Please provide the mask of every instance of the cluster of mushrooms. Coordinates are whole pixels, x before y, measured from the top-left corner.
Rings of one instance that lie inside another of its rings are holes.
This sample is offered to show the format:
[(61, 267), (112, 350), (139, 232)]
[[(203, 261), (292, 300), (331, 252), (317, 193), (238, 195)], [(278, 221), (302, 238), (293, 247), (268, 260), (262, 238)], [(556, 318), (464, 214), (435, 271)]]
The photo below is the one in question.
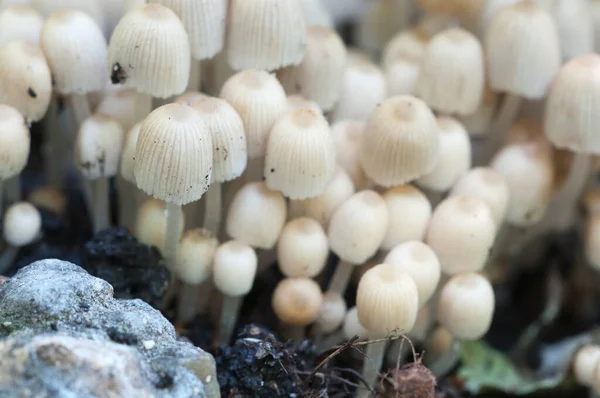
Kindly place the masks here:
[[(77, 170), (96, 232), (110, 226), (109, 179), (116, 179), (121, 224), (131, 229), (140, 241), (158, 247), (176, 280), (170, 287), (167, 299), (176, 298), (179, 323), (216, 308), (219, 344), (230, 342), (243, 300), (257, 277), (275, 263), (285, 277), (273, 292), (272, 306), (288, 337), (301, 338), (308, 334), (325, 349), (355, 336), (377, 340), (398, 332), (425, 343), (440, 368), (451, 366), (461, 342), (480, 339), (490, 328), (495, 302), (490, 267), (521, 244), (551, 231), (579, 224), (577, 204), (586, 197), (586, 256), (591, 266), (600, 268), (600, 191), (594, 192), (593, 176), (598, 167), (592, 156), (600, 151), (600, 56), (594, 53), (595, 34), (600, 31), (600, 0), (375, 0), (368, 2), (324, 0), (102, 0), (3, 0), (0, 15), (0, 182), (8, 205), (3, 212), (4, 251), (0, 260), (0, 270), (9, 266), (18, 248), (40, 239), (41, 219), (35, 205), (65, 212), (65, 201), (59, 190), (69, 170)], [(18, 180), (30, 152), (29, 126), (36, 121), (43, 124), (47, 183), (23, 201)], [(374, 386), (386, 353), (395, 361), (399, 347), (383, 342), (368, 345), (362, 377)], [(581, 382), (600, 390), (600, 351), (597, 347), (577, 367)], [(348, 48), (333, 27), (336, 22), (354, 19), (356, 48)], [(358, 283), (355, 308), (347, 308), (344, 297), (354, 277)], [(321, 275), (331, 252), (340, 259), (330, 280)]]

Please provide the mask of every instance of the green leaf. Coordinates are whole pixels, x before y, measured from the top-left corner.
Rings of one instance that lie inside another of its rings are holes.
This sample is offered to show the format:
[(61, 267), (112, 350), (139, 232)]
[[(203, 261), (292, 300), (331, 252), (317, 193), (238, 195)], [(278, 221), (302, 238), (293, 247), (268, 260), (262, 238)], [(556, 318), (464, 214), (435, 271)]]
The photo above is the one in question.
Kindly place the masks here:
[(497, 390), (518, 395), (525, 395), (543, 389), (553, 388), (559, 385), (563, 380), (563, 374), (550, 379), (538, 380), (533, 380), (520, 374), (509, 358), (505, 355), (493, 349), (484, 343), (479, 341), (473, 342), (464, 342), (461, 349), (461, 356), (462, 364), (458, 372), (458, 377), (464, 380), (464, 388), (468, 391), (474, 394), (484, 389), (488, 389)]

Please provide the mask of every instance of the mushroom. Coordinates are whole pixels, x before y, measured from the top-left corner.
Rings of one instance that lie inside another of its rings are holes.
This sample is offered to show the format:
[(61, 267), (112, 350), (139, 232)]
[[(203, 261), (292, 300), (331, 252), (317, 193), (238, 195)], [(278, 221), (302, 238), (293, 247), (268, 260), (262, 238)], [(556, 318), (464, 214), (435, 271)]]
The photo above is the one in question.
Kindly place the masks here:
[(382, 52), (382, 57), (381, 64), (384, 69), (388, 69), (398, 58), (404, 58), (412, 60), (419, 63), (425, 51), (428, 42), (431, 38), (429, 34), (424, 30), (417, 26), (410, 29), (400, 31), (388, 41)]
[(167, 223), (164, 252), (165, 260), (171, 269), (175, 265), (180, 236), (181, 214), (181, 206), (200, 199), (210, 186), (213, 163), (213, 148), (212, 137), (200, 114), (189, 106), (178, 103), (171, 103), (156, 109), (143, 121), (139, 134), (135, 154), (134, 176), (137, 186), (149, 195), (167, 202)]
[(258, 69), (271, 70), (300, 63), (304, 55), (307, 40), (306, 25), (304, 20), (301, 6), (298, 0), (231, 0), (229, 6), (229, 18), (227, 28), (227, 41), (226, 50), (228, 62), (234, 70), (241, 70), (254, 68)]
[(287, 332), (290, 337), (296, 340), (301, 340), (305, 337), (304, 328), (318, 319), (323, 303), (323, 295), (321, 289), (317, 283), (311, 279), (307, 278), (285, 278), (278, 283), (273, 293), (272, 300), (272, 306), (276, 315), (282, 323)]
[(494, 16), (486, 30), (484, 42), (489, 82), (493, 90), (506, 93), (505, 98), (485, 145), (477, 154), (475, 164), (479, 165), (487, 163), (502, 142), (504, 134), (515, 121), (522, 98), (531, 99), (540, 99), (545, 96), (561, 64), (560, 45), (556, 25), (550, 15), (533, 0), (524, 0), (504, 8)]
[(205, 204), (204, 227), (219, 236), (221, 228), (222, 210), (222, 183), (235, 179), (242, 175), (247, 166), (247, 145), (243, 122), (236, 110), (224, 100), (212, 97), (206, 97), (196, 102), (191, 106), (200, 113), (212, 137), (213, 147), (213, 165), (211, 185), (207, 193)]
[(378, 54), (389, 40), (400, 30), (408, 27), (414, 13), (414, 6), (411, 0), (375, 0), (366, 3), (355, 29), (354, 39), (357, 45), (373, 54)]
[(31, 0), (31, 5), (41, 12), (46, 17), (50, 16), (54, 13), (61, 10), (75, 10), (89, 15), (97, 26), (104, 30), (104, 12), (102, 0)]
[(397, 56), (384, 67), (384, 72), (386, 80), (387, 92), (389, 96), (407, 95), (411, 95), (415, 93), (420, 71), (420, 64), (419, 60), (405, 56)]
[(344, 43), (335, 30), (321, 26), (309, 26), (307, 30), (308, 42), (306, 52), (301, 62), (295, 66), (289, 66), (278, 71), (277, 76), (288, 94), (299, 93), (307, 98), (315, 101), (323, 111), (330, 111), (338, 101), (342, 84), (347, 54)]
[(421, 60), (419, 76), (416, 87), (416, 94), (422, 99), (433, 109), (446, 115), (455, 114), (466, 115), (474, 113), (480, 105), (484, 90), (484, 60), (482, 46), (476, 37), (470, 33), (460, 28), (451, 28), (435, 35), (429, 42)]
[(274, 124), (267, 141), (264, 170), (265, 182), (270, 189), (281, 191), (284, 196), (295, 200), (315, 197), (322, 194), (333, 177), (335, 169), (335, 148), (329, 125), (323, 115), (310, 109), (298, 109), (283, 116)]
[(124, 134), (122, 127), (114, 118), (101, 114), (94, 114), (84, 120), (79, 129), (76, 139), (74, 151), (77, 165), (82, 175), (87, 179), (92, 181), (92, 210), (94, 231), (98, 232), (110, 226), (109, 179), (118, 173)]
[(327, 290), (333, 292), (344, 293), (350, 280), (355, 265), (360, 265), (375, 254), (380, 246), (387, 230), (388, 220), (388, 211), (384, 200), (377, 192), (369, 190), (356, 193), (339, 206), (331, 218), (328, 232), (329, 244), (331, 249), (340, 259)]
[[(26, 121), (22, 114), (16, 109), (8, 105), (0, 104), (0, 208), (0, 215), (2, 212), (4, 194), (10, 202), (19, 201), (21, 196), (21, 188), (19, 175), (26, 166), (30, 151), (30, 132)], [(11, 179), (6, 187), (3, 187), (5, 181)]]
[[(135, 233), (136, 237), (139, 242), (147, 245), (156, 247), (163, 256), (165, 252), (165, 246), (167, 227), (167, 204), (162, 200), (150, 198), (144, 201), (139, 206), (135, 223)], [(180, 217), (182, 221), (180, 226), (179, 235), (182, 235), (185, 225), (185, 221), (182, 210), (180, 213)], [(165, 264), (168, 266), (173, 265), (171, 271), (175, 270), (174, 264)]]
[(593, 344), (586, 344), (578, 349), (575, 354), (573, 359), (572, 368), (575, 379), (580, 384), (587, 387), (594, 387), (595, 375), (594, 369), (600, 364), (600, 346)]
[(558, 31), (558, 36), (560, 40), (560, 46), (563, 59), (568, 60), (583, 55), (594, 52), (594, 30), (592, 16), (590, 12), (589, 1), (585, 0), (555, 0), (551, 1), (543, 1), (539, 2), (553, 17), (556, 23)]
[(39, 44), (40, 34), (44, 21), (43, 16), (34, 8), (28, 5), (12, 5), (0, 11), (0, 46), (3, 46), (14, 40), (22, 40), (37, 46)]
[(470, 115), (459, 116), (458, 119), (466, 129), (471, 137), (475, 139), (487, 139), (489, 135), (493, 120), (496, 113), (498, 101), (498, 94), (489, 87), (489, 84), (486, 83), (482, 100), (478, 109)]
[(0, 256), (0, 274), (7, 270), (13, 263), (18, 254), (19, 248), (26, 246), (38, 239), (41, 233), (42, 222), (40, 213), (31, 203), (25, 202), (17, 202), (8, 207), (4, 216), (3, 225), (3, 231), (4, 239), (9, 245)]
[(369, 181), (363, 169), (359, 156), (364, 133), (365, 123), (361, 121), (349, 120), (341, 120), (331, 125), (331, 132), (336, 148), (336, 161), (339, 166), (343, 168), (352, 181), (357, 190), (367, 189), (369, 185)]
[(147, 116), (150, 111), (152, 106), (150, 97), (140, 94), (132, 88), (119, 88), (114, 92), (110, 93), (104, 97), (95, 110), (96, 113), (101, 113), (116, 119), (120, 124), (124, 131), (129, 131), (136, 123), (140, 122)]
[(143, 193), (136, 187), (134, 174), (135, 154), (139, 133), (142, 125), (141, 121), (133, 126), (124, 136), (124, 140), (121, 153), (119, 175), (117, 179), (119, 198), (118, 196), (119, 208), (119, 224), (128, 228), (133, 229), (136, 215), (136, 210), (142, 201)]
[[(385, 337), (390, 333), (400, 334), (411, 330), (415, 323), (417, 316), (419, 299), (417, 286), (408, 273), (393, 265), (384, 263), (377, 265), (365, 273), (359, 282), (356, 299), (356, 306), (360, 323), (367, 329), (370, 337)], [(387, 341), (368, 344), (362, 372), (363, 379), (371, 386), (375, 384), (377, 376), (382, 364)], [(359, 397), (369, 397), (369, 390), (359, 392)]]
[(324, 269), (329, 253), (329, 249), (327, 237), (323, 228), (318, 222), (310, 218), (304, 217), (300, 217), (292, 220), (285, 225), (280, 234), (277, 245), (277, 258), (280, 271), (287, 277), (306, 277), (311, 278), (317, 276)]
[(258, 262), (256, 254), (253, 248), (246, 244), (235, 240), (232, 240), (220, 245), (215, 254), (213, 270), (213, 280), (216, 287), (223, 295), (223, 300), (221, 310), (218, 337), (218, 345), (228, 344), (230, 340), (245, 295), (249, 293), (253, 285), (257, 270)]
[(347, 308), (345, 300), (339, 293), (333, 292), (326, 292), (323, 297), (323, 302), (319, 316), (315, 322), (312, 330), (313, 340), (318, 342), (321, 338), (323, 334), (329, 334), (337, 330), (343, 323), (346, 317)]

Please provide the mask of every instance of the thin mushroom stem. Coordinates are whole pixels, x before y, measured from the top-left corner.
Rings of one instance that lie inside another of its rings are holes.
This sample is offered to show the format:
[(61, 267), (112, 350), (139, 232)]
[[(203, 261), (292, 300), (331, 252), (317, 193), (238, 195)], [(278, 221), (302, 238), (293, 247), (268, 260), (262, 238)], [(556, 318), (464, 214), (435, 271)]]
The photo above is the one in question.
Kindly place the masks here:
[[(372, 343), (366, 346), (366, 355), (364, 359), (362, 373), (363, 379), (371, 386), (375, 385), (379, 371), (383, 363), (385, 351), (387, 344), (387, 340), (382, 342)], [(371, 395), (371, 391), (367, 390), (360, 390), (358, 397), (361, 398), (367, 398)]]
[(50, 185), (60, 186), (63, 182), (63, 173), (64, 145), (63, 132), (60, 126), (59, 111), (58, 104), (55, 96), (53, 96), (49, 107), (43, 120), (44, 125), (45, 143), (45, 170), (47, 174), (47, 178)]
[(192, 321), (195, 316), (196, 312), (198, 286), (185, 283), (182, 282), (179, 291), (179, 297), (177, 311), (177, 322), (182, 324), (186, 324), (191, 321)]
[(340, 260), (336, 268), (333, 276), (330, 282), (327, 290), (330, 292), (335, 292), (343, 295), (345, 292), (349, 283), (354, 269), (354, 265), (342, 260)]
[(222, 184), (219, 182), (213, 182), (208, 190), (206, 194), (205, 203), (204, 228), (212, 232), (217, 238), (220, 232), (222, 215)]
[(93, 220), (94, 230), (96, 233), (109, 227), (109, 215), (110, 211), (109, 204), (109, 182), (108, 177), (102, 177), (92, 181), (93, 191)]
[(117, 187), (119, 195), (118, 201), (119, 205), (119, 223), (131, 231), (133, 231), (135, 227), (136, 216), (138, 205), (137, 198), (134, 186), (123, 178), (119, 176), (117, 178)]
[(446, 375), (456, 366), (460, 359), (460, 352), (462, 347), (462, 343), (458, 341), (455, 341), (451, 348), (447, 351), (430, 366), (430, 369), (438, 379)]
[(91, 110), (88, 98), (85, 94), (72, 94), (67, 97), (68, 103), (71, 108), (76, 127), (77, 128), (82, 124), (84, 120), (88, 118), (91, 114)]
[(517, 117), (522, 100), (520, 96), (508, 93), (505, 96), (502, 106), (498, 113), (498, 114), (491, 127), (486, 140), (481, 149), (475, 154), (475, 158), (473, 164), (475, 166), (487, 165), (502, 143), (507, 132), (514, 123)]
[(178, 247), (181, 236), (181, 228), (182, 222), (181, 209), (181, 205), (171, 203), (167, 203), (166, 212), (166, 230), (164, 250), (164, 256), (167, 267), (171, 271), (175, 269)]
[(0, 276), (9, 269), (14, 262), (19, 252), (19, 248), (14, 246), (9, 245), (5, 248), (0, 256)]
[(213, 291), (213, 286), (210, 280), (206, 280), (196, 287), (197, 291), (196, 308), (196, 314), (204, 314), (208, 312), (209, 308), (209, 304), (211, 300), (211, 295)]
[(188, 82), (187, 91), (201, 91), (201, 61), (193, 58), (192, 57), (191, 62), (190, 77)]
[(219, 323), (218, 342), (218, 346), (228, 344), (234, 331), (237, 317), (243, 302), (244, 296), (229, 296), (224, 294), (222, 304)]

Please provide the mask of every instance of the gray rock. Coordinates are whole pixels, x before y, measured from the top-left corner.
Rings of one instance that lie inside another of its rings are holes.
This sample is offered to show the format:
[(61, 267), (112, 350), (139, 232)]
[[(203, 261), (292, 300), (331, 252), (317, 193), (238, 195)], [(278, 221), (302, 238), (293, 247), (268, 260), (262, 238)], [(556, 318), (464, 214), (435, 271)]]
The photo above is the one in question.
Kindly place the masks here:
[(220, 397), (214, 360), (211, 355), (188, 343), (178, 340), (173, 326), (156, 310), (141, 300), (120, 300), (113, 298), (113, 290), (110, 284), (92, 276), (76, 265), (58, 260), (42, 260), (21, 269), (13, 278), (0, 281), (0, 373), (0, 397), (166, 397)]

